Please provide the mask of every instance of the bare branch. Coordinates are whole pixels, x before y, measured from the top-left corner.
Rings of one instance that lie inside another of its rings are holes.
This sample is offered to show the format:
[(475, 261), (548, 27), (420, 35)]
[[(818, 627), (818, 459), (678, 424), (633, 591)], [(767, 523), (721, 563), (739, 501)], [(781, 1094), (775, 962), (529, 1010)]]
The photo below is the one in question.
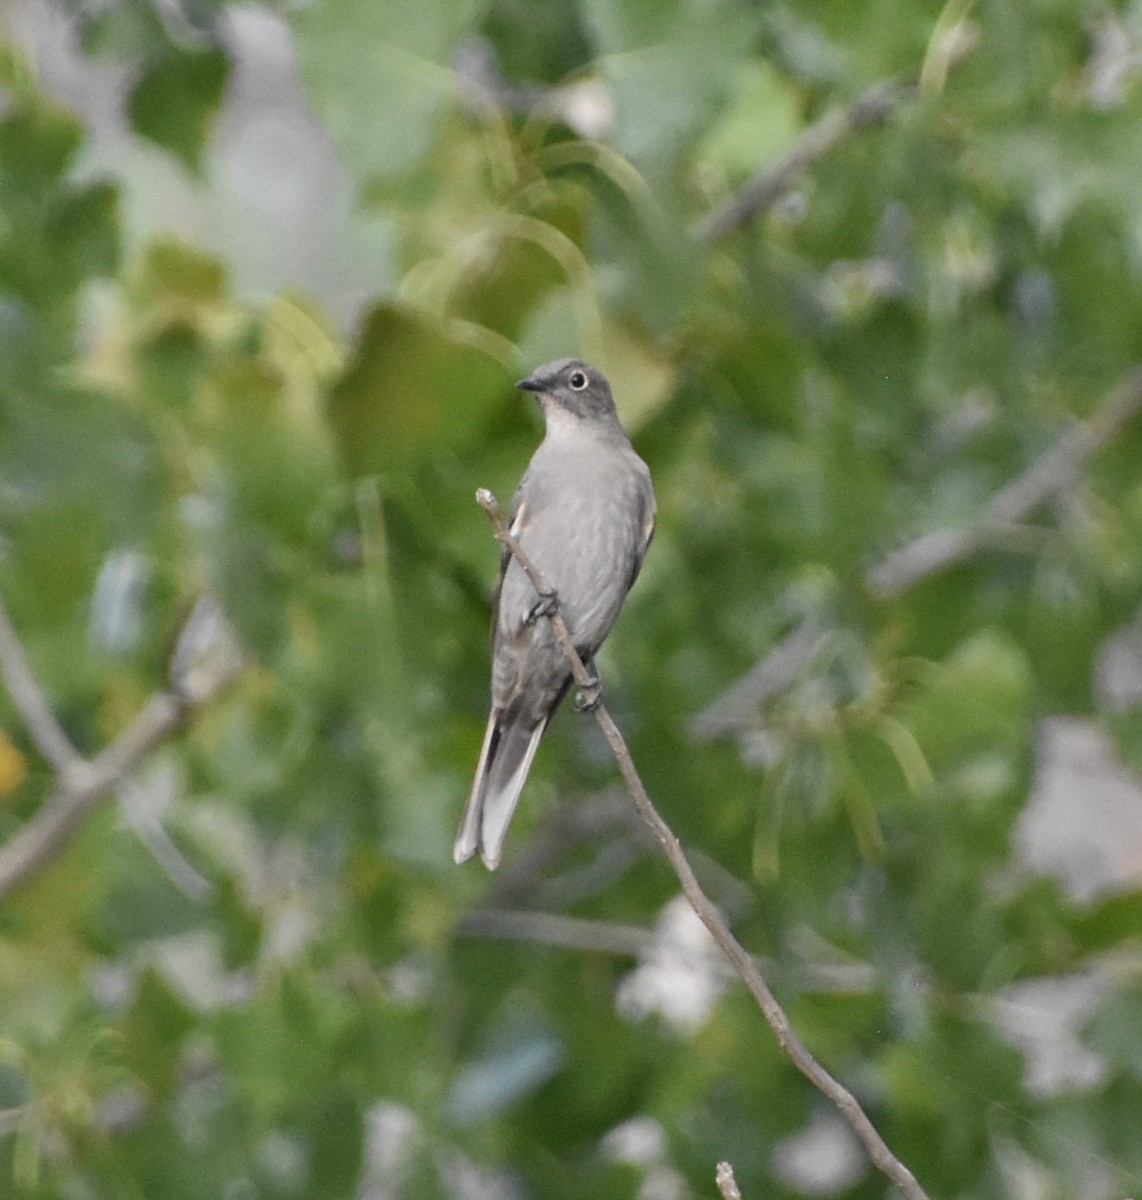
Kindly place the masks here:
[(875, 83), (846, 107), (829, 112), (803, 133), (793, 148), (775, 165), (760, 171), (723, 204), (696, 225), (695, 237), (710, 244), (768, 211), (795, 187), (803, 175), (851, 135), (891, 117), (902, 105), (923, 92), (929, 94), (941, 92), (951, 71), (974, 51), (979, 35), (966, 23), (964, 11), (953, 14), (948, 24), (942, 16), (935, 29), (917, 82), (902, 75)]
[(737, 1186), (732, 1165), (724, 1161), (717, 1164), (715, 1181), (723, 1200), (742, 1200), (741, 1193)]
[(462, 936), (531, 942), (567, 948), (599, 952), (617, 956), (637, 958), (645, 952), (652, 942), (652, 933), (642, 927), (571, 917), (554, 913), (496, 909), (476, 909), (469, 913), (460, 924), (459, 931)]
[(804, 174), (849, 136), (870, 125), (884, 121), (916, 92), (899, 77), (877, 82), (845, 108), (831, 111), (808, 128), (795, 145), (777, 164), (759, 172), (719, 207), (705, 217), (694, 230), (698, 239), (707, 243), (716, 241), (765, 213), (794, 188)]
[(750, 956), (735, 938), (717, 909), (701, 889), (677, 839), (653, 805), (643, 786), (621, 734), (605, 707), (600, 705), (595, 716), (616, 757), (635, 806), (654, 834), (675, 873), (692, 908), (728, 957), (747, 988), (761, 1009), (782, 1048), (798, 1070), (837, 1106), (856, 1134), (876, 1167), (884, 1173), (909, 1200), (925, 1200), (925, 1194), (913, 1175), (891, 1152), (852, 1093), (832, 1077), (801, 1042)]
[(4, 898), (26, 881), (62, 850), (84, 817), (120, 783), (126, 774), (150, 750), (176, 729), (183, 719), (185, 707), (179, 698), (168, 692), (153, 696), (139, 716), (109, 748), (95, 760), (71, 771), (68, 784), (62, 783), (35, 816), (0, 848), (0, 899)]
[(33, 675), (22, 646), (11, 623), (4, 605), (0, 599), (0, 665), (8, 691), (20, 712), (39, 751), (61, 776), (82, 762), (80, 756), (54, 715), (38, 682)]
[(698, 739), (714, 739), (756, 724), (756, 712), (760, 705), (792, 684), (825, 634), (817, 617), (810, 616), (785, 637), (756, 665), (743, 676), (727, 691), (689, 722), (689, 732)]
[[(854, 1096), (821, 1065), (799, 1039), (751, 956), (736, 939), (719, 911), (703, 891), (675, 835), (657, 811), (647, 793), (620, 731), (601, 702), (593, 713), (618, 763), (634, 806), (654, 836), (679, 881), (690, 906), (714, 938), (761, 1009), (784, 1052), (798, 1070), (840, 1110), (876, 1166), (908, 1200), (927, 1200), (926, 1194), (908, 1168), (889, 1149)], [(485, 489), (478, 490), (477, 501), (489, 516), (498, 539), (512, 552), (541, 596), (552, 594), (543, 577), (509, 531), (494, 495)], [(591, 677), (577, 652), (556, 601), (547, 616), (578, 684), (589, 686)]]
[(969, 530), (939, 529), (923, 535), (892, 553), (868, 573), (868, 585), (877, 596), (888, 599), (899, 595), (919, 581), (959, 563), (1027, 519), (1048, 500), (1073, 486), (1076, 474), (1087, 460), (1111, 443), (1142, 411), (1142, 368), (1136, 368), (1115, 386), (1096, 411), (1086, 420), (1070, 428), (1025, 471), (992, 498), (976, 528)]
[(126, 822), (174, 887), (193, 901), (203, 901), (211, 892), (211, 884), (187, 859), (169, 833), (162, 819), (162, 812), (179, 787), (180, 777), (172, 762), (156, 758), (141, 769), (126, 777), (117, 788), (121, 812)]
[[(1071, 427), (1028, 468), (994, 496), (975, 526), (968, 529), (942, 528), (923, 534), (888, 555), (866, 573), (868, 588), (880, 599), (893, 599), (924, 579), (957, 565), (987, 547), (1033, 551), (1041, 542), (1041, 534), (1025, 523), (1046, 502), (1072, 487), (1082, 464), (1113, 442), (1142, 412), (1142, 368), (1135, 368), (1120, 381), (1088, 419)], [(700, 739), (757, 731), (757, 708), (792, 683), (825, 632), (816, 620), (808, 618), (691, 722), (690, 733)]]
[[(236, 653), (224, 660), (216, 655), (208, 672), (201, 664), (192, 690), (182, 689), (183, 671), (176, 673), (176, 690), (155, 693), (132, 723), (96, 758), (90, 762), (74, 753), (64, 769), (59, 769), (56, 789), (35, 816), (0, 847), (0, 899), (5, 898), (50, 862), (67, 845), (81, 821), (124, 781), (148, 753), (175, 733), (200, 706), (213, 699), (235, 678), (243, 663)], [(10, 624), (6, 630), (16, 648), (22, 661), (22, 650)], [(7, 679), (12, 686), (11, 659), (3, 659)], [(187, 623), (187, 628), (195, 627), (199, 605)], [(40, 691), (29, 673), (34, 690)]]

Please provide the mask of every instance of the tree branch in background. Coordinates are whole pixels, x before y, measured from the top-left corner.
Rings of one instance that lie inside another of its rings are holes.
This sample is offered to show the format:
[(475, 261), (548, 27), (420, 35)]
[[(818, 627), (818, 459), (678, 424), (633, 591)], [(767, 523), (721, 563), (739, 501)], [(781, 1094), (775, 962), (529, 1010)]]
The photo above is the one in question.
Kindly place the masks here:
[(700, 241), (714, 242), (769, 211), (776, 203), (793, 190), (803, 175), (851, 135), (888, 119), (905, 103), (920, 94), (942, 91), (949, 74), (975, 49), (979, 34), (965, 21), (971, 0), (966, 4), (948, 5), (934, 29), (917, 82), (901, 75), (874, 83), (846, 107), (829, 112), (808, 128), (788, 153), (773, 166), (763, 169), (698, 224), (694, 232)]
[(844, 109), (831, 111), (808, 128), (789, 152), (773, 166), (760, 171), (720, 206), (707, 215), (696, 227), (695, 233), (699, 240), (709, 243), (716, 241), (764, 214), (793, 189), (804, 174), (848, 137), (862, 129), (885, 120), (917, 91), (898, 77), (875, 83)]
[[(604, 704), (600, 703), (593, 713), (615, 757), (636, 810), (652, 832), (679, 881), (689, 904), (718, 944), (761, 1009), (784, 1052), (798, 1070), (840, 1110), (875, 1165), (909, 1200), (927, 1200), (926, 1194), (910, 1171), (889, 1149), (854, 1096), (828, 1073), (801, 1042), (750, 955), (735, 938), (721, 913), (701, 888), (675, 835), (657, 811), (643, 785), (624, 740)], [(490, 518), (498, 540), (514, 555), (541, 596), (551, 593), (541, 574), (509, 531), (495, 497), (486, 489), (477, 491), (477, 501)], [(577, 685), (589, 688), (594, 681), (577, 652), (556, 601), (547, 617), (568, 661)]]
[(689, 733), (700, 740), (710, 740), (729, 734), (736, 734), (748, 727), (756, 728), (756, 712), (765, 701), (787, 689), (794, 681), (826, 632), (817, 617), (809, 616), (775, 645), (765, 657), (711, 704), (688, 723)]
[(43, 692), (34, 676), (5, 608), (0, 601), (0, 663), (8, 690), (28, 729), (39, 751), (62, 777), (81, 763), (81, 757), (56, 719)]
[[(1073, 486), (1077, 473), (1085, 462), (1112, 443), (1142, 412), (1142, 367), (1130, 371), (1112, 390), (1089, 418), (1071, 427), (1030, 466), (990, 500), (977, 524), (969, 529), (945, 528), (927, 532), (890, 554), (866, 573), (867, 586), (878, 599), (895, 599), (917, 583), (961, 563), (979, 551), (1001, 543), (1015, 531), (1029, 532), (1023, 523), (1043, 504)], [(701, 740), (758, 731), (758, 707), (789, 686), (801, 670), (826, 632), (815, 618), (809, 617), (787, 635), (755, 666), (690, 722), (690, 733)]]
[[(171, 667), (172, 689), (154, 694), (134, 721), (95, 760), (82, 759), (56, 722), (29, 667), (21, 646), (0, 601), (0, 670), (41, 751), (57, 770), (57, 786), (41, 810), (0, 847), (0, 899), (5, 898), (47, 865), (63, 850), (84, 818), (129, 777), (145, 756), (182, 727), (195, 711), (218, 695), (238, 674), (243, 660), (222, 621), (216, 602), (206, 596), (197, 603), (180, 636)], [(47, 729), (55, 731), (47, 735), (50, 754), (43, 740)]]
[(458, 931), (462, 936), (528, 942), (608, 954), (620, 957), (640, 958), (653, 943), (653, 934), (643, 927), (572, 917), (561, 914), (504, 909), (480, 908), (468, 913), (461, 922)]
[(921, 580), (957, 564), (1031, 516), (1046, 501), (1073, 486), (1077, 472), (1086, 461), (1117, 438), (1142, 412), (1142, 368), (1136, 368), (1120, 381), (1091, 416), (1068, 430), (1018, 477), (993, 497), (977, 526), (969, 530), (941, 529), (925, 534), (889, 555), (868, 573), (868, 586), (879, 598), (894, 598)]

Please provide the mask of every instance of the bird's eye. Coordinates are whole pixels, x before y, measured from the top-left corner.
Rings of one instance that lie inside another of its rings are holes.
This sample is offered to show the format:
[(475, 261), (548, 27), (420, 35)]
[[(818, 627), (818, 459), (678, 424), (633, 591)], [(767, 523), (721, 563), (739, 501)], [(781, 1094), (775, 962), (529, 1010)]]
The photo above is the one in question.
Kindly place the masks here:
[(577, 370), (570, 377), (569, 383), (573, 390), (583, 390), (587, 385), (588, 379), (585, 373)]

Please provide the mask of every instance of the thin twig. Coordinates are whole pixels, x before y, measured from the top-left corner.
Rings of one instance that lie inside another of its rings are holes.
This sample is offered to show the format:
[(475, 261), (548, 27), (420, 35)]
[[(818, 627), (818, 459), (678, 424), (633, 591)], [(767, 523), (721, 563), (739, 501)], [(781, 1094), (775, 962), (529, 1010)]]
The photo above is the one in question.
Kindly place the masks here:
[[(750, 955), (735, 938), (720, 912), (703, 891), (675, 835), (657, 811), (647, 794), (621, 733), (602, 702), (593, 713), (618, 763), (634, 806), (655, 837), (681, 885), (688, 902), (719, 945), (758, 1004), (784, 1052), (799, 1071), (839, 1108), (876, 1166), (910, 1200), (928, 1200), (925, 1193), (908, 1168), (890, 1150), (854, 1096), (822, 1066), (799, 1039)], [(490, 518), (498, 540), (512, 552), (541, 596), (553, 594), (543, 577), (509, 531), (494, 495), (485, 489), (478, 490), (477, 501)], [(556, 600), (547, 616), (577, 683), (587, 688), (593, 680), (577, 651)]]
[(801, 177), (839, 144), (854, 133), (868, 126), (885, 120), (916, 92), (899, 77), (875, 83), (844, 109), (831, 111), (808, 128), (789, 152), (775, 165), (759, 172), (698, 224), (695, 233), (698, 239), (708, 243), (716, 241), (765, 213), (794, 188)]
[(62, 777), (82, 760), (79, 754), (56, 719), (38, 682), (33, 674), (22, 646), (11, 623), (5, 607), (0, 599), (0, 665), (8, 691), (20, 712), (39, 751)]
[(961, 562), (1031, 516), (1046, 501), (1072, 486), (1077, 472), (1088, 459), (1111, 443), (1142, 411), (1142, 368), (1135, 368), (1120, 381), (1090, 417), (1067, 430), (1031, 466), (994, 496), (974, 529), (937, 529), (921, 536), (892, 553), (868, 573), (868, 586), (879, 598), (894, 598), (921, 580)]
[[(198, 708), (218, 695), (237, 675), (242, 665), (240, 654), (227, 655), (202, 664), (193, 678), (193, 689), (183, 686), (183, 670), (173, 674), (177, 689), (155, 693), (132, 723), (91, 762), (75, 754), (59, 773), (55, 789), (43, 807), (0, 847), (0, 901), (30, 879), (65, 847), (84, 818), (125, 781), (147, 754), (175, 733)], [(19, 666), (13, 671), (13, 664), (26, 663), (16, 634), (8, 624), (7, 639), (0, 638), (0, 663), (10, 689), (22, 685)], [(196, 628), (200, 604), (187, 622), (186, 630)]]
[(177, 773), (171, 765), (160, 761), (149, 765), (149, 769), (137, 771), (124, 779), (118, 788), (121, 813), (131, 829), (175, 888), (194, 901), (203, 901), (212, 890), (209, 880), (200, 873), (184, 855), (164, 825), (161, 814), (167, 800), (173, 795), (178, 783)]

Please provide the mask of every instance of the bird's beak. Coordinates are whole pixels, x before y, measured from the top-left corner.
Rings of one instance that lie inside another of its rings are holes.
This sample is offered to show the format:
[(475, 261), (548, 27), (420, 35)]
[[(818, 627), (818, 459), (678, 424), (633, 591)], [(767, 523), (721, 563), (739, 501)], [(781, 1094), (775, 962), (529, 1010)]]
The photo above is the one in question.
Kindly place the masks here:
[(544, 392), (547, 388), (544, 384), (534, 377), (528, 377), (517, 382), (515, 386), (519, 389), (539, 394)]

